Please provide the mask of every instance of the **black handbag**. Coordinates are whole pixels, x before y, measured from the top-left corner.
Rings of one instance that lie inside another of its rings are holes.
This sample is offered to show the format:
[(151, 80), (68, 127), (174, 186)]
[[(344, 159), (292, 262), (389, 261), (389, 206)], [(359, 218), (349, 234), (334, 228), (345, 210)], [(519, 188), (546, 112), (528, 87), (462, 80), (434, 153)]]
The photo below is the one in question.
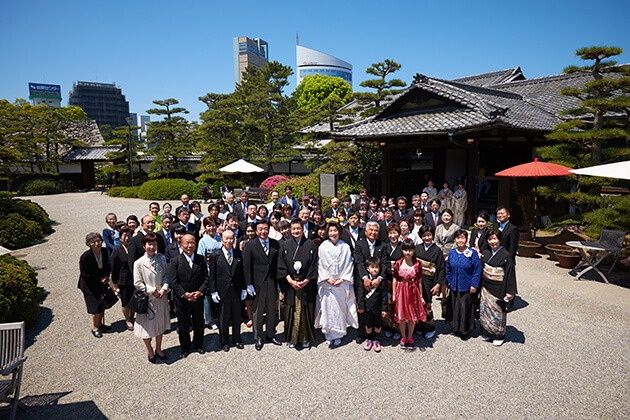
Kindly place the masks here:
[(135, 290), (127, 306), (131, 310), (138, 314), (147, 314), (149, 309), (149, 296), (143, 292), (139, 290)]
[(118, 300), (118, 298), (114, 291), (109, 287), (103, 292), (103, 294), (99, 302), (99, 309), (103, 311), (107, 309), (109, 309), (115, 305)]

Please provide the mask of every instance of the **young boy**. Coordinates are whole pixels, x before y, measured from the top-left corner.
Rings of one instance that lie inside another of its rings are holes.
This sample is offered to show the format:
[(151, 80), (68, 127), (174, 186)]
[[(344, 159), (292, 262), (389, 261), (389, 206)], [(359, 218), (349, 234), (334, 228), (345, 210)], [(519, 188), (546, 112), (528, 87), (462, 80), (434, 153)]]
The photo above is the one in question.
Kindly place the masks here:
[(380, 262), (378, 258), (373, 257), (366, 259), (366, 268), (368, 273), (368, 277), (371, 281), (371, 285), (366, 288), (362, 281), (358, 291), (358, 315), (364, 319), (365, 330), (367, 339), (364, 344), (364, 350), (368, 351), (373, 349), (376, 353), (381, 351), (380, 338), (382, 323), (382, 318), (387, 315), (385, 309), (387, 305), (387, 292), (385, 283), (380, 275)]

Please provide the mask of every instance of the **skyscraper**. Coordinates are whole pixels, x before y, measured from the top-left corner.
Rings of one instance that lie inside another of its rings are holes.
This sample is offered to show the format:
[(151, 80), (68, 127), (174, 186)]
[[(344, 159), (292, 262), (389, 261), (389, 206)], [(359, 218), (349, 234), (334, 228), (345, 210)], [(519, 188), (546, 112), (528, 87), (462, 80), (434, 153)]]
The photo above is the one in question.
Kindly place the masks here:
[(242, 75), (246, 68), (250, 65), (257, 67), (261, 67), (268, 62), (268, 43), (260, 38), (256, 38), (252, 39), (247, 37), (235, 37), (233, 45), (234, 47), (234, 73), (236, 83), (240, 83), (242, 79)]
[(303, 78), (309, 75), (319, 74), (327, 76), (340, 77), (352, 85), (352, 65), (331, 55), (312, 49), (297, 45), (296, 47), (297, 69), (297, 86)]
[(114, 128), (124, 126), (127, 124), (126, 118), (130, 116), (129, 109), (129, 104), (122, 92), (115, 84), (99, 83), (93, 82), (77, 81), (69, 95), (69, 105), (75, 105), (80, 107), (85, 111), (89, 118), (94, 119), (98, 125), (107, 124)]

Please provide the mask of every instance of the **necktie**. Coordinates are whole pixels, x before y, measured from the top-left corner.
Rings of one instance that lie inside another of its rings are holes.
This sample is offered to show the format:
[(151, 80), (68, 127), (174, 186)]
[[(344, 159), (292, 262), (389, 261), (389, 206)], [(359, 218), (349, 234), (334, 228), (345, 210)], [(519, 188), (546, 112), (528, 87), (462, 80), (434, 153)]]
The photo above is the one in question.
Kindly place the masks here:
[(232, 251), (228, 251), (228, 258), (227, 260), (229, 265), (231, 266), (233, 262), (233, 258)]
[(374, 255), (374, 244), (370, 244), (370, 256), (373, 257)]
[(266, 241), (262, 241), (263, 248), (266, 255), (268, 255), (268, 242)]
[(437, 227), (438, 219), (437, 214), (434, 214), (433, 219), (434, 217), (434, 223)]

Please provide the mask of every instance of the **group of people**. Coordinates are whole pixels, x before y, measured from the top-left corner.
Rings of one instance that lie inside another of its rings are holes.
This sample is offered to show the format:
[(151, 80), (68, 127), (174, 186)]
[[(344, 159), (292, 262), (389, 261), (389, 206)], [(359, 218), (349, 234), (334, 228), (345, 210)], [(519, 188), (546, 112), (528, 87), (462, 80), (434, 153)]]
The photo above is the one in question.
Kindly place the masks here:
[[(261, 350), (266, 343), (283, 344), (275, 328), (284, 321), (284, 339), (289, 347), (310, 348), (315, 339), (315, 330), (320, 328), (329, 347), (338, 347), (350, 328), (357, 329), (356, 340), (367, 351), (380, 352), (383, 339), (394, 339), (405, 350), (415, 349), (414, 330), (430, 340), (436, 335), (432, 298), (442, 299), (442, 314), (454, 335), (469, 339), (478, 318), (483, 339), (499, 346), (505, 341), (506, 317), (516, 294), (515, 258), (519, 231), (509, 220), (509, 211), (502, 206), (496, 210), (496, 224), (491, 226), (489, 213), (481, 211), (471, 232), (461, 227), (463, 220), (442, 202), (431, 183), (420, 195), (413, 195), (409, 209), (403, 195), (394, 200), (369, 198), (363, 189), (356, 200), (333, 198), (327, 211), (321, 211), (318, 200), (307, 196), (298, 202), (289, 186), (282, 197), (273, 191), (270, 203), (255, 205), (244, 191), (237, 202), (231, 193), (202, 213), (201, 204), (184, 195), (174, 213), (170, 204), (149, 203), (149, 212), (139, 220), (133, 214), (120, 223), (114, 213), (106, 214), (103, 233), (90, 233), (86, 237), (87, 250), (81, 257), (79, 287), (83, 293), (88, 313), (92, 315), (91, 333), (99, 339), (107, 329), (104, 311), (114, 304), (106, 296), (114, 291), (120, 299), (127, 328), (144, 341), (150, 363), (167, 359), (162, 347), (162, 335), (171, 328), (171, 318), (176, 316), (182, 358), (193, 352), (204, 353), (204, 328), (218, 329), (221, 350), (242, 349), (241, 324), (253, 327), (256, 350)], [(148, 311), (135, 314), (130, 307), (138, 296), (148, 297)], [(449, 206), (457, 199), (451, 194)]]

